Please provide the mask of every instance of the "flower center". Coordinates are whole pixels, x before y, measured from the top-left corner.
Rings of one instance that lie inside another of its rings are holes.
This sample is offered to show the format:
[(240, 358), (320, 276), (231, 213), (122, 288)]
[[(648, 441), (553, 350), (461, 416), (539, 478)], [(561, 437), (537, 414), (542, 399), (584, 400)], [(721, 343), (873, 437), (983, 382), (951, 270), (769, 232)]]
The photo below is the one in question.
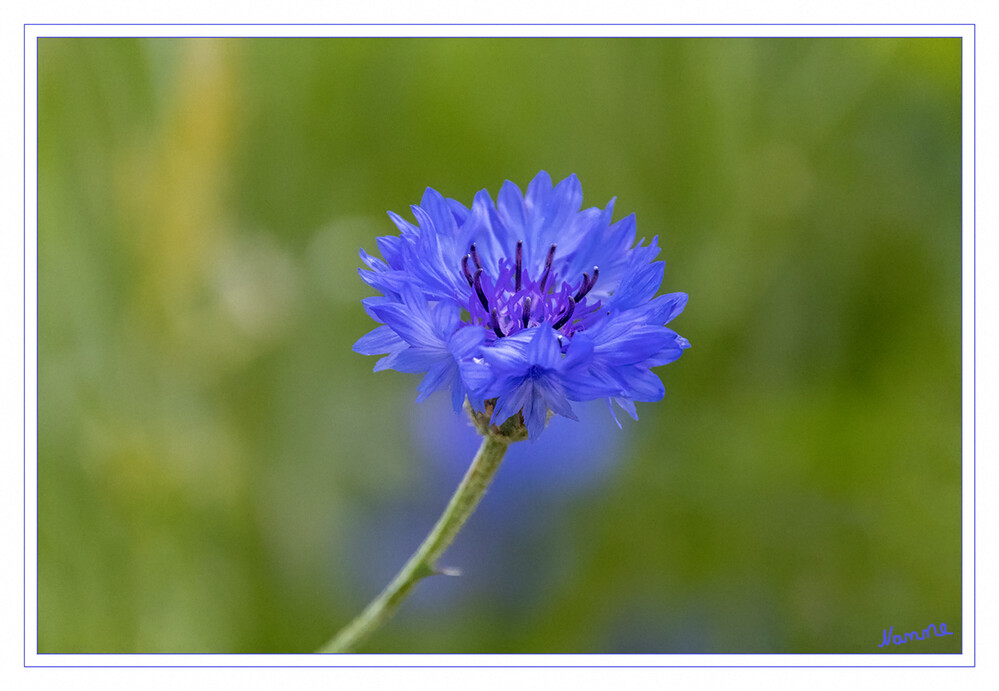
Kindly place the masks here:
[(485, 275), (480, 256), (474, 243), (461, 261), (461, 270), (471, 290), (466, 308), (470, 316), (470, 323), (478, 323), (499, 338), (545, 323), (566, 336), (586, 328), (601, 305), (600, 301), (592, 302), (586, 299), (599, 278), (599, 268), (594, 266), (592, 275), (584, 271), (581, 280), (573, 284), (562, 279), (553, 267), (557, 246), (553, 243), (547, 252), (544, 264), (537, 279), (531, 276), (523, 263), (523, 242), (518, 240), (514, 259), (503, 257), (498, 262), (498, 272), (496, 276)]

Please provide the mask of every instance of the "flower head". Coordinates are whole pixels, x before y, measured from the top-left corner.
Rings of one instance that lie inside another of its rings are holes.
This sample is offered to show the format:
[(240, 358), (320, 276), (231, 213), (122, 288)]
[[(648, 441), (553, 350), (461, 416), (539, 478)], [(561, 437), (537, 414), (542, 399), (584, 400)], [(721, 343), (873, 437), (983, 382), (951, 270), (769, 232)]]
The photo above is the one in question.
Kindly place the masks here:
[(486, 190), (477, 193), (470, 209), (428, 187), (419, 205), (411, 207), (417, 225), (389, 212), (401, 235), (377, 238), (382, 260), (361, 250), (363, 280), (382, 294), (363, 301), (369, 316), (383, 324), (358, 340), (353, 349), (363, 355), (386, 354), (374, 368), (424, 373), (418, 401), (441, 388), (449, 388), (456, 411), (467, 397), (474, 410), (491, 407), (494, 425), (520, 413), (532, 439), (542, 432), (549, 412), (576, 419), (569, 401), (612, 400), (637, 420), (634, 401), (658, 401), (666, 392), (651, 368), (677, 360), (690, 343), (665, 325), (683, 310), (688, 296), (681, 292), (654, 297), (663, 280), (664, 262), (653, 260), (658, 253), (657, 236), (647, 245), (636, 239), (634, 214), (611, 224), (613, 201), (604, 209), (581, 209), (582, 191), (575, 175), (555, 185), (542, 170), (523, 193), (507, 180), (494, 203)]

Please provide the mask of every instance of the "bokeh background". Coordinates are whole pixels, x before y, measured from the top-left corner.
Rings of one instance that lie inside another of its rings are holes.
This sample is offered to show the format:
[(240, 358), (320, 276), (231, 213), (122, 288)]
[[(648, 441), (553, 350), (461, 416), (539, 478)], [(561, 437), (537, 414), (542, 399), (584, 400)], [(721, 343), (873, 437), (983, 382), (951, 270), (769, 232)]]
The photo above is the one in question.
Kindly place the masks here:
[(363, 647), (363, 652), (554, 653), (876, 653), (885, 627), (906, 631), (945, 621), (958, 635), (889, 648), (888, 653), (958, 652), (961, 648), (960, 544), (961, 64), (959, 39), (42, 39), (39, 43), (38, 647), (40, 652), (308, 652), (317, 648), (384, 586), (435, 520), (477, 446), (474, 430), (437, 398), (414, 406), (416, 375), (370, 371), (376, 360), (352, 353), (352, 343), (373, 326), (359, 304), (370, 293), (356, 274), (358, 250), (395, 231), (385, 211), (407, 212), (428, 185), (467, 204), (480, 188), (496, 193), (506, 178), (525, 186), (539, 170), (581, 178), (586, 207), (617, 199), (615, 218), (636, 212), (640, 237), (659, 235), (667, 270), (662, 292), (688, 291), (688, 309), (672, 325), (694, 344), (681, 360), (660, 370), (668, 395), (618, 430), (602, 407), (586, 407), (581, 425), (557, 419), (539, 442), (513, 446), (491, 492), (443, 562), (465, 573), (424, 581), (398, 615)]

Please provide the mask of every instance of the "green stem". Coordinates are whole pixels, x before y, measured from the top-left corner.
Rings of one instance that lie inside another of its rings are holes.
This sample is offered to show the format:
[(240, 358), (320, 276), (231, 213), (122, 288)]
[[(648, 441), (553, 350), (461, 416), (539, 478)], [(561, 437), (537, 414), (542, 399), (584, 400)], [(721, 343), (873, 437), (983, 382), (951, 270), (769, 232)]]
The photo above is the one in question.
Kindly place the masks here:
[(441, 572), (436, 569), (436, 562), (453, 540), (475, 509), (493, 478), (510, 444), (527, 436), (522, 423), (517, 415), (499, 427), (488, 425), (488, 417), (481, 413), (473, 413), (473, 419), (483, 436), (483, 441), (465, 476), (453, 495), (445, 511), (424, 541), (391, 582), (358, 616), (316, 652), (323, 653), (337, 653), (350, 652), (392, 615), (419, 580)]

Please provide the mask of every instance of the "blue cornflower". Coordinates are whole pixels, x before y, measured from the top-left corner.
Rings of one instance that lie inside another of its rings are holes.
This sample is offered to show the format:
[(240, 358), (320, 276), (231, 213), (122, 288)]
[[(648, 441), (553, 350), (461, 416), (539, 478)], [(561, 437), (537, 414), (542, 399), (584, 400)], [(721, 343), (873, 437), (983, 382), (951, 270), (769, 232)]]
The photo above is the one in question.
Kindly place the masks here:
[(520, 413), (532, 439), (542, 432), (549, 412), (576, 419), (569, 401), (612, 400), (637, 420), (635, 401), (660, 401), (666, 392), (651, 368), (677, 360), (690, 343), (665, 325), (683, 310), (688, 296), (681, 292), (654, 297), (663, 280), (664, 262), (652, 260), (658, 253), (657, 239), (635, 243), (636, 228), (634, 214), (611, 224), (613, 201), (604, 209), (581, 209), (582, 189), (574, 174), (553, 187), (550, 177), (542, 170), (523, 193), (510, 181), (505, 182), (495, 203), (485, 189), (476, 194), (470, 209), (428, 187), (419, 206), (411, 207), (417, 225), (389, 212), (401, 235), (376, 238), (383, 260), (361, 251), (363, 280), (382, 294), (363, 301), (369, 316), (383, 324), (357, 341), (353, 350), (364, 355), (386, 354), (374, 368), (427, 373), (419, 387), (419, 401), (440, 388), (450, 388), (454, 409), (460, 409), (466, 397), (476, 411), (491, 407), (494, 425)]

